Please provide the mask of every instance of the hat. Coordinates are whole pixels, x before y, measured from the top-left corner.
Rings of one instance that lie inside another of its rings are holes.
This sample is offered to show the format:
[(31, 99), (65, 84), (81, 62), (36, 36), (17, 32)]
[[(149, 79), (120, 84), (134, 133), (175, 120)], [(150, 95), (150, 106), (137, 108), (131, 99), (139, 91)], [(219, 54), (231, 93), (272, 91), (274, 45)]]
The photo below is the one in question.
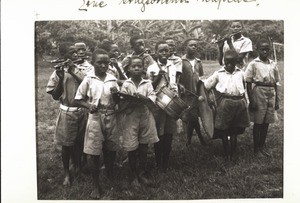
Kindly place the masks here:
[(76, 50), (77, 49), (86, 49), (86, 44), (82, 42), (77, 42), (79, 43), (75, 43)]

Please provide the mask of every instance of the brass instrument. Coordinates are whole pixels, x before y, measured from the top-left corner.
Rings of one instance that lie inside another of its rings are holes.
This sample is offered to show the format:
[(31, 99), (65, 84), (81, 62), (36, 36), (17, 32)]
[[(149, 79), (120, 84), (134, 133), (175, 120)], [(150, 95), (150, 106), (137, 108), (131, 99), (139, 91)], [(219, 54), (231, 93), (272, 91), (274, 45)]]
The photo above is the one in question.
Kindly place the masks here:
[(233, 33), (227, 36), (226, 35), (221, 38), (217, 40), (216, 39), (212, 42), (214, 43), (218, 43), (224, 41), (226, 41), (228, 37), (229, 38), (230, 38), (235, 35), (241, 33), (241, 31), (240, 31)]
[(57, 70), (62, 69), (62, 67), (63, 67), (69, 63), (71, 62), (75, 64), (79, 64), (83, 62), (86, 58), (87, 57), (84, 57), (77, 59), (73, 61), (69, 60), (71, 59), (64, 60), (66, 59), (61, 59), (59, 58), (51, 61), (51, 63), (59, 63), (57, 64), (53, 67)]

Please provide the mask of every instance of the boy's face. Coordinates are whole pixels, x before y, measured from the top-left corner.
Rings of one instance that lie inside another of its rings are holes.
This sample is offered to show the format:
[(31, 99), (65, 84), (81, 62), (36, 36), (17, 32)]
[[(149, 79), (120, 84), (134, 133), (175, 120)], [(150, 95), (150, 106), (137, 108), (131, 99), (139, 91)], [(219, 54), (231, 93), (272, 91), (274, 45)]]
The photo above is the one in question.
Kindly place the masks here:
[(97, 75), (101, 75), (105, 73), (106, 73), (106, 72), (108, 68), (109, 62), (110, 62), (109, 57), (107, 54), (98, 54), (97, 56), (96, 54), (94, 61), (92, 63), (93, 67), (94, 65), (95, 70), (95, 74)]
[(243, 31), (242, 30), (242, 26), (240, 22), (232, 22), (232, 23), (230, 27), (231, 33), (235, 33)]
[(119, 49), (117, 44), (112, 44), (110, 48), (109, 54), (111, 58), (118, 58), (118, 57), (120, 53), (119, 54)]
[(159, 44), (157, 48), (157, 52), (158, 60), (161, 62), (166, 62), (170, 54), (170, 52), (168, 44)]
[(196, 53), (197, 47), (197, 42), (194, 40), (190, 40), (187, 44), (186, 51), (188, 55), (194, 55)]
[(143, 72), (143, 64), (141, 59), (132, 59), (131, 64), (129, 68), (129, 70), (132, 76), (141, 76)]
[(237, 55), (230, 54), (226, 54), (228, 55), (225, 55), (224, 61), (225, 65), (225, 70), (227, 70), (227, 71), (232, 73), (235, 69), (235, 67), (237, 63)]
[(167, 40), (166, 41), (167, 45), (168, 44), (170, 52), (170, 54), (173, 54), (175, 51), (175, 44), (174, 40), (170, 39), (169, 39)]
[(269, 56), (270, 52), (270, 48), (269, 44), (265, 42), (265, 43), (260, 44), (260, 48), (259, 46), (258, 51), (260, 59), (264, 59), (263, 60), (267, 58)]
[(75, 46), (70, 46), (66, 54), (65, 55), (65, 59), (69, 59), (73, 61), (79, 58), (78, 57), (78, 56)]
[(77, 51), (78, 57), (81, 57), (79, 58), (84, 57), (86, 56), (86, 49), (84, 48), (78, 48)]
[(136, 54), (139, 54), (143, 52), (145, 48), (144, 41), (143, 39), (137, 39), (134, 44), (133, 48)]

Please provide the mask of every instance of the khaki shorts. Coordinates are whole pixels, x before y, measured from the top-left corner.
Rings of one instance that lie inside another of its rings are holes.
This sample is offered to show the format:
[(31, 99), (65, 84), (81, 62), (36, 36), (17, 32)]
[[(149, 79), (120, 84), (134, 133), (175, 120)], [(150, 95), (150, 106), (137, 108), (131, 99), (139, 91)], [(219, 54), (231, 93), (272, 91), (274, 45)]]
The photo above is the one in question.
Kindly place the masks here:
[(99, 155), (102, 153), (103, 143), (105, 141), (106, 148), (111, 151), (117, 151), (119, 148), (119, 134), (117, 129), (116, 116), (115, 114), (107, 115), (106, 116), (104, 112), (97, 112), (89, 115), (86, 130), (84, 142), (84, 153), (92, 155)]
[(141, 144), (148, 144), (155, 143), (159, 141), (155, 125), (155, 121), (153, 115), (146, 106), (142, 105), (134, 108), (130, 111), (126, 111), (128, 112), (119, 115), (120, 123), (119, 121), (120, 131), (123, 135), (123, 146), (126, 151), (133, 151), (137, 149), (140, 143)]
[(59, 112), (56, 124), (55, 141), (56, 144), (64, 146), (73, 146), (76, 140), (82, 140), (84, 136), (84, 133), (86, 125), (86, 117), (84, 112), (81, 108), (77, 111), (67, 111), (60, 109), (59, 108)]
[(273, 123), (278, 119), (277, 117), (277, 113), (275, 110), (275, 88), (273, 87), (255, 86), (253, 89), (253, 98), (255, 102), (257, 105), (257, 110), (255, 111), (250, 111), (250, 115), (251, 121), (258, 124), (267, 123)]

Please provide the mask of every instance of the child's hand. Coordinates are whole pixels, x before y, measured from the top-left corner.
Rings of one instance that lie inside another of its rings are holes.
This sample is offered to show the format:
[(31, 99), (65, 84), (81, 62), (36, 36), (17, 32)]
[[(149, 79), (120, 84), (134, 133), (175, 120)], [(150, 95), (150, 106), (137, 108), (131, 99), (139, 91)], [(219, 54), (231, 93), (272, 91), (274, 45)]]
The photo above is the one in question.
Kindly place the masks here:
[(166, 72), (162, 70), (160, 70), (158, 74), (158, 76), (164, 76), (162, 75), (166, 74)]
[(182, 84), (178, 84), (178, 91), (180, 95), (184, 95), (186, 91), (185, 92), (185, 88)]
[(94, 104), (90, 104), (89, 109), (90, 113), (92, 114), (96, 112), (98, 111), (96, 110), (98, 110), (96, 105)]
[(144, 100), (148, 100), (148, 97), (145, 96), (139, 93), (137, 93), (135, 94), (137, 98)]
[(63, 79), (64, 77), (64, 70), (60, 69), (58, 69), (57, 68), (56, 73), (59, 78), (59, 79)]
[(249, 109), (253, 111), (256, 111), (257, 109), (257, 105), (253, 100), (252, 102), (250, 101), (249, 105)]
[(75, 65), (74, 64), (71, 60), (68, 60), (67, 65), (66, 63), (67, 68), (67, 72), (69, 73), (74, 72)]
[(118, 91), (117, 87), (111, 87), (110, 90), (111, 93), (117, 93)]
[(275, 103), (275, 110), (278, 110), (279, 109), (279, 105), (277, 101)]

